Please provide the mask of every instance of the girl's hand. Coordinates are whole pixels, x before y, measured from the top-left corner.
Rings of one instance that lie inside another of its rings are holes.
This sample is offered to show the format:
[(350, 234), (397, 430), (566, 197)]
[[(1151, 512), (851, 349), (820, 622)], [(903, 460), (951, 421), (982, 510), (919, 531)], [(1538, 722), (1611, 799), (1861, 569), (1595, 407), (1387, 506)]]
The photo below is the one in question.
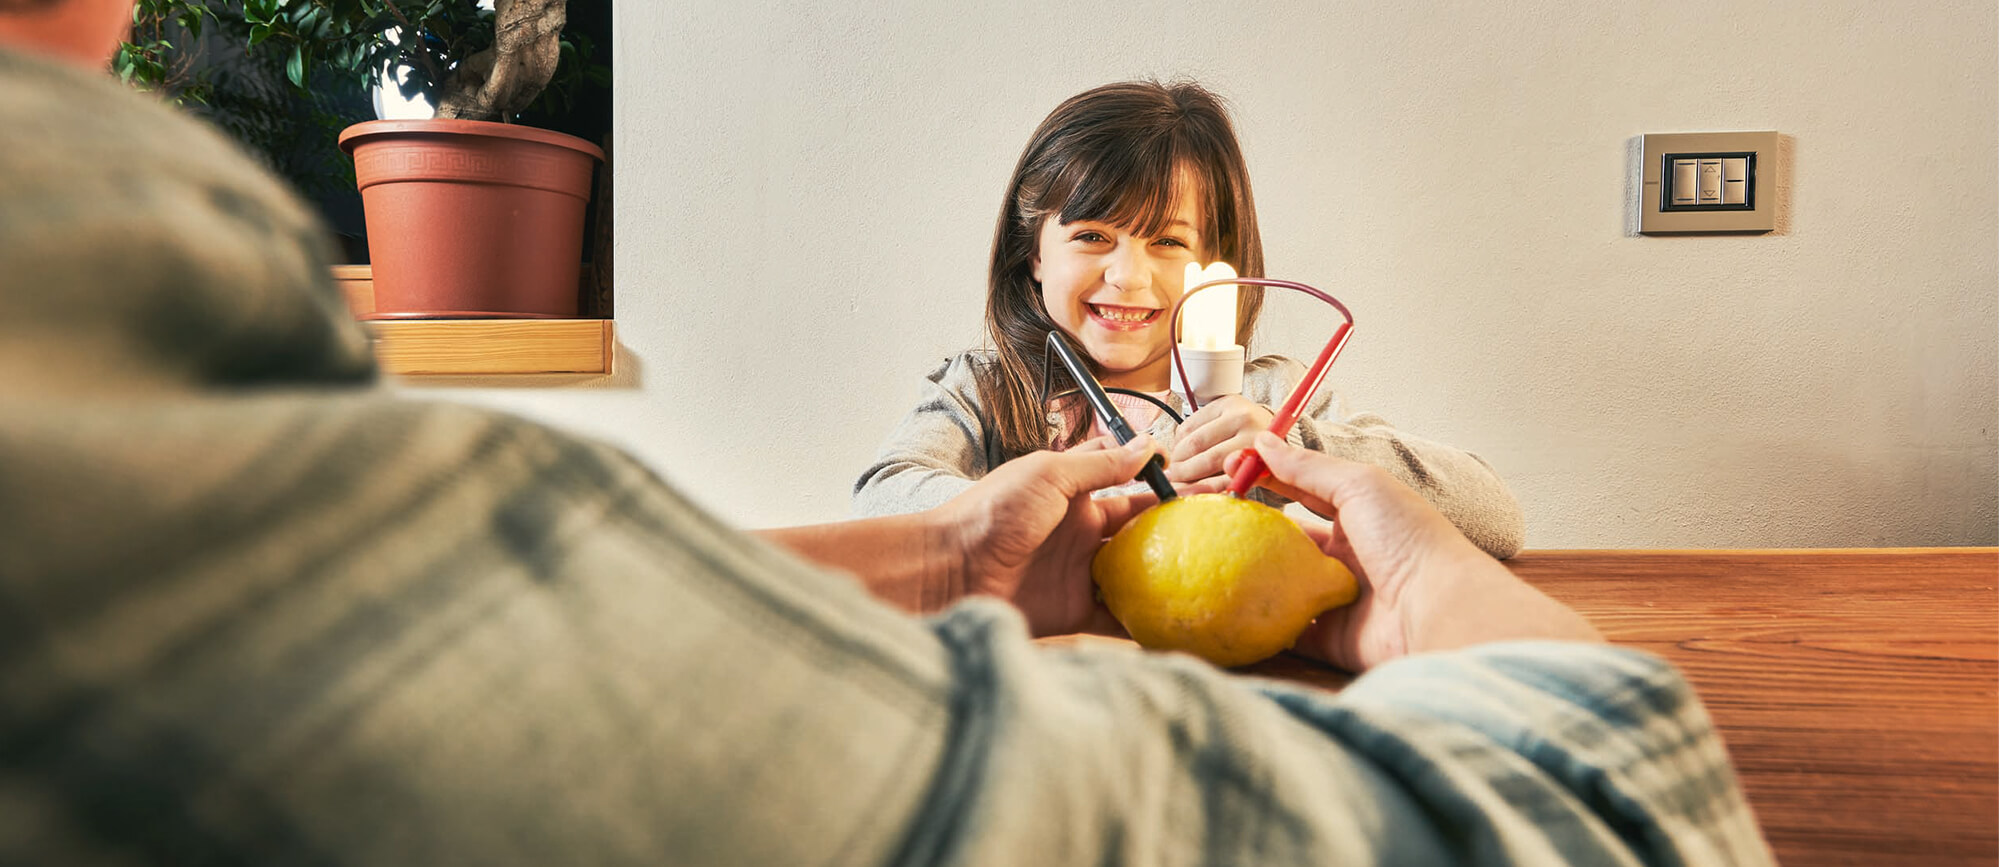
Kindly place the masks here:
[(1273, 411), (1239, 395), (1224, 395), (1212, 401), (1184, 421), (1180, 427), (1177, 442), (1168, 457), (1168, 479), (1178, 483), (1190, 483), (1222, 474), (1224, 462), (1229, 456), (1249, 447), (1256, 434), (1267, 430), (1275, 416)]

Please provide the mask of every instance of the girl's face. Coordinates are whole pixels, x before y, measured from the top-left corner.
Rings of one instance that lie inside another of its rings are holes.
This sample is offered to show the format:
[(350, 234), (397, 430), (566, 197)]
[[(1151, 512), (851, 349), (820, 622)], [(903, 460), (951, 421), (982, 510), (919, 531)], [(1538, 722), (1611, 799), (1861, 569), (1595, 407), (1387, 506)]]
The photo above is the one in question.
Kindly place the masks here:
[(1171, 220), (1157, 236), (1141, 237), (1115, 225), (1094, 221), (1060, 222), (1053, 216), (1043, 222), (1031, 268), (1048, 314), (1100, 367), (1102, 384), (1148, 391), (1162, 391), (1170, 387), (1169, 310), (1182, 294), (1185, 264), (1196, 261), (1203, 242), (1196, 229), (1198, 212), (1192, 189), (1186, 188)]

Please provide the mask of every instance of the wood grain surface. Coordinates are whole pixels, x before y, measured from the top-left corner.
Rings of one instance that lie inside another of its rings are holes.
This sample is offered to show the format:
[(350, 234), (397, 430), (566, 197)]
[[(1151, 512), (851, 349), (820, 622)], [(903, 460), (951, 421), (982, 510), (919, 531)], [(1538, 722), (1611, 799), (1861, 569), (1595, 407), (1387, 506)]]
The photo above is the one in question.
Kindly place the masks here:
[[(1529, 551), (1506, 563), (1516, 574), (1582, 612), (1614, 642), (1655, 652), (1677, 664), (1694, 685), (1714, 719), (1768, 840), (1783, 865), (1994, 865), (2000, 847), (2000, 767), (1996, 766), (1997, 649), (1996, 549), (1946, 549)], [(1338, 689), (1352, 678), (1295, 656), (1282, 655), (1242, 671)]]
[(464, 320), (396, 320), (367, 322), (379, 363), (386, 372), (399, 375), (588, 374), (607, 375), (612, 372), (614, 338), (611, 320), (468, 319)]
[(2000, 822), (2000, 772), (1996, 765), (1996, 570), (1994, 548), (1725, 551), (1529, 551), (1508, 562), (1515, 573), (1587, 615), (1612, 641), (1654, 651), (1686, 672), (1718, 725), (1750, 801), (1782, 865), (1993, 865)]

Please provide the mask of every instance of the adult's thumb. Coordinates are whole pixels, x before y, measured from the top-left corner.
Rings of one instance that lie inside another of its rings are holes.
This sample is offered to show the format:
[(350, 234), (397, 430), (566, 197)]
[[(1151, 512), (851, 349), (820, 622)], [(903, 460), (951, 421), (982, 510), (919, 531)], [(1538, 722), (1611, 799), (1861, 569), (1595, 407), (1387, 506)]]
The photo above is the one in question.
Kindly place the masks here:
[(1066, 477), (1074, 486), (1070, 493), (1078, 494), (1130, 482), (1156, 451), (1154, 442), (1149, 435), (1141, 434), (1123, 446), (1078, 453), (1065, 453)]
[(1354, 492), (1361, 465), (1289, 444), (1270, 432), (1260, 432), (1251, 443), (1272, 478), (1283, 487), (1307, 494), (1337, 508), (1343, 500)]

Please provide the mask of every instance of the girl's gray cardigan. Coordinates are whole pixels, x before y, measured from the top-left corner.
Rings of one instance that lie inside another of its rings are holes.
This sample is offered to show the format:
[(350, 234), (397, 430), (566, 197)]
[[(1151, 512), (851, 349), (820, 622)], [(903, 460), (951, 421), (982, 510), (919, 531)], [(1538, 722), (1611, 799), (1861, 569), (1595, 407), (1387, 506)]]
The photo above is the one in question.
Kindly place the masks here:
[[(1013, 455), (1003, 454), (983, 411), (973, 371), (995, 363), (991, 351), (974, 350), (949, 358), (927, 376), (921, 401), (897, 426), (873, 463), (858, 477), (851, 502), (856, 517), (902, 514), (931, 508), (947, 501)], [(1515, 554), (1523, 544), (1524, 520), (1519, 505), (1492, 468), (1472, 453), (1400, 433), (1376, 413), (1345, 414), (1331, 392), (1323, 388), (1301, 415), (1289, 439), (1323, 453), (1380, 466), (1426, 498), (1482, 549), (1501, 559)], [(1305, 373), (1304, 364), (1272, 354), (1247, 363), (1242, 395), (1268, 407), (1278, 406)], [(1154, 439), (1170, 450), (1176, 435), (1175, 422), (1163, 413), (1149, 430)], [(1177, 393), (1166, 400), (1185, 416), (1186, 405)]]

